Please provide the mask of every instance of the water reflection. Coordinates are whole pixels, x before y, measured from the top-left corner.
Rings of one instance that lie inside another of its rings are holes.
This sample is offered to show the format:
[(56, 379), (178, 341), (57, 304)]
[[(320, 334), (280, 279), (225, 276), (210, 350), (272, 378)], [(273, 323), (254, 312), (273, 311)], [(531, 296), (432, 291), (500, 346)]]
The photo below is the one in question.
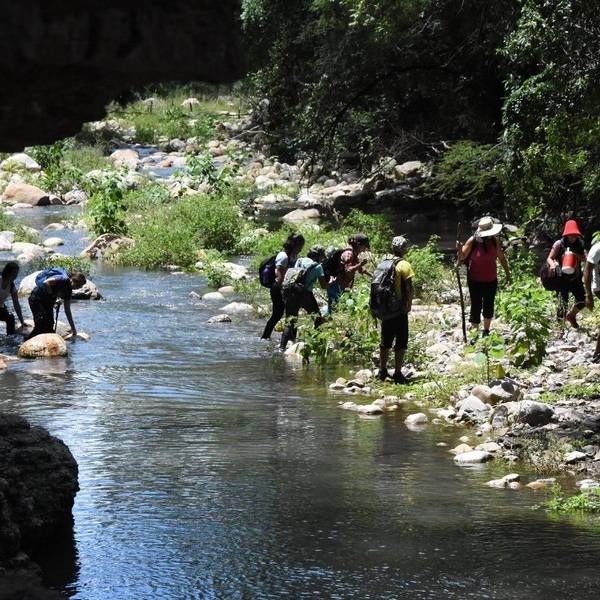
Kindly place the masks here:
[(103, 269), (94, 277), (108, 301), (101, 303), (78, 303), (74, 310), (80, 328), (93, 334), (91, 343), (77, 342), (66, 360), (19, 363), (6, 372), (0, 394), (1, 410), (15, 410), (64, 439), (80, 463), (80, 489), (74, 509), (77, 556), (67, 549), (66, 572), (55, 562), (48, 567), (54, 582), (80, 600), (159, 598), (531, 598), (596, 597), (597, 577), (594, 570), (600, 558), (600, 538), (592, 532), (549, 520), (528, 508), (540, 498), (530, 491), (491, 490), (483, 486), (491, 467), (471, 472), (455, 467), (438, 441), (456, 442), (457, 433), (428, 427), (419, 432), (406, 429), (402, 413), (365, 421), (338, 408), (337, 399), (327, 395), (324, 375), (316, 370), (305, 371), (271, 355), (257, 338), (261, 323), (249, 319), (237, 324), (207, 327), (204, 322), (219, 307), (203, 308), (189, 300), (189, 290), (203, 287), (199, 277)]

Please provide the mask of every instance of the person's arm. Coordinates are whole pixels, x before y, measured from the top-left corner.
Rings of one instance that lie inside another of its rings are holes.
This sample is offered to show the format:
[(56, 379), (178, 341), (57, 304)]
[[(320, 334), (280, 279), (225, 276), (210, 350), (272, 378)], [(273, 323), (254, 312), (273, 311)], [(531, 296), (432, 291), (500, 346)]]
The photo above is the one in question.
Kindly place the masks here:
[(553, 245), (547, 258), (546, 261), (551, 272), (555, 272), (556, 267), (560, 266), (557, 260), (558, 252), (558, 248), (554, 245)]
[(459, 258), (461, 262), (467, 258), (471, 252), (473, 244), (474, 238), (470, 237), (463, 245), (457, 240), (457, 250)]
[(71, 310), (70, 302), (70, 298), (63, 300), (64, 310), (67, 320), (71, 329), (72, 338), (75, 339), (77, 334), (77, 332), (72, 315)]
[(594, 300), (592, 290), (591, 288), (592, 284), (592, 271), (594, 267), (593, 263), (589, 262), (586, 262), (583, 277), (584, 284), (586, 296), (586, 307), (591, 310), (593, 309), (594, 305)]
[(502, 248), (500, 242), (498, 242), (498, 259), (505, 272), (507, 284), (512, 284), (512, 277), (510, 272), (508, 263)]
[(11, 295), (14, 308), (22, 327), (26, 326), (24, 321), (17, 290), (13, 288)]
[(281, 286), (283, 282), (285, 276), (286, 268), (281, 266), (277, 266), (275, 270), (275, 283)]
[(411, 311), (414, 294), (414, 288), (412, 280), (412, 276), (411, 278), (407, 279), (404, 288), (404, 292), (406, 293), (405, 304), (406, 311), (407, 313)]

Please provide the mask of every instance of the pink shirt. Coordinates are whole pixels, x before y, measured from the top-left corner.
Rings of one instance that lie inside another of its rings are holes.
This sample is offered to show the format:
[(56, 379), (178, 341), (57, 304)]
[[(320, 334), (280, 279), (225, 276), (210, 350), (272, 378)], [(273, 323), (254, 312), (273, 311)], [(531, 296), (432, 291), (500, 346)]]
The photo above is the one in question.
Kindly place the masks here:
[(499, 256), (498, 247), (491, 241), (486, 252), (484, 244), (480, 242), (474, 241), (471, 252), (468, 259), (468, 270), (469, 276), (473, 281), (480, 282), (491, 282), (497, 280), (497, 260)]

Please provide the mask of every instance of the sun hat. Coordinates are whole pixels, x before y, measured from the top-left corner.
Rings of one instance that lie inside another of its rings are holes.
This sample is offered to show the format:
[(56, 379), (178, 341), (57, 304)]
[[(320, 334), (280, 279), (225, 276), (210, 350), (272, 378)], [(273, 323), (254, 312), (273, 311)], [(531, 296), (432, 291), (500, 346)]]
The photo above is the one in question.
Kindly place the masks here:
[(404, 250), (408, 245), (408, 241), (405, 237), (400, 235), (393, 238), (392, 243), (392, 248), (394, 252), (396, 252)]
[(487, 216), (479, 220), (478, 227), (475, 233), (475, 235), (482, 238), (485, 237), (490, 237), (498, 235), (502, 231), (503, 225), (500, 223), (496, 223), (492, 217)]
[(569, 235), (575, 235), (581, 237), (583, 237), (581, 233), (575, 220), (568, 220), (565, 224), (563, 232), (561, 237), (565, 237)]

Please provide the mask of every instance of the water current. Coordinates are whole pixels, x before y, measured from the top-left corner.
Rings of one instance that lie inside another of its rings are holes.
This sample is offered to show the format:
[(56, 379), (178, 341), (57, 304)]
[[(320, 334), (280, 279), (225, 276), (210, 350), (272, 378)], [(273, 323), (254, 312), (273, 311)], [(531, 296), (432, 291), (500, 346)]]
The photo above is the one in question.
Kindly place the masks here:
[[(406, 411), (370, 420), (339, 409), (339, 399), (326, 392), (332, 374), (290, 362), (257, 339), (262, 323), (252, 319), (209, 327), (205, 321), (219, 309), (193, 301), (188, 293), (206, 289), (203, 277), (97, 266), (93, 278), (107, 300), (74, 305), (77, 327), (92, 334), (91, 341), (71, 344), (68, 359), (12, 363), (2, 378), (0, 410), (17, 412), (67, 442), (79, 465), (81, 489), (74, 505), (74, 540), (41, 553), (48, 583), (79, 600), (134, 599), (243, 599), (268, 598), (383, 599), (501, 599), (598, 598), (600, 534), (593, 526), (554, 520), (530, 507), (546, 497), (541, 492), (488, 489), (483, 482), (505, 473), (492, 465), (468, 469), (455, 466), (441, 440), (453, 446), (464, 432), (430, 425), (421, 431), (410, 431), (403, 423)], [(32, 209), (26, 221), (37, 227), (57, 218), (57, 209)], [(61, 232), (71, 253), (85, 244), (74, 232)], [(4, 341), (1, 351), (14, 352), (15, 345)]]

